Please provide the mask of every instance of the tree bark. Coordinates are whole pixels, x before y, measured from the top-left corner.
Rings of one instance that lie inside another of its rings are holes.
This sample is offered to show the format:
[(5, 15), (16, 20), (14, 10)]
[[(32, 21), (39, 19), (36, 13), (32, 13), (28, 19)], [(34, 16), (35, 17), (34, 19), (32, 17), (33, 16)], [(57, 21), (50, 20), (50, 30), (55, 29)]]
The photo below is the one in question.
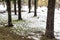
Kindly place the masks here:
[(46, 29), (45, 36), (50, 38), (52, 38), (50, 39), (55, 38), (54, 33), (54, 16), (55, 4), (56, 0), (48, 0), (48, 9), (47, 20)]
[(34, 5), (35, 3), (34, 10), (34, 16), (37, 16), (37, 9), (36, 11), (37, 7), (37, 0), (34, 0)]
[(14, 9), (15, 15), (17, 15), (16, 10), (16, 0), (14, 0)]
[(18, 0), (18, 20), (22, 20), (21, 15), (21, 0)]
[(28, 3), (29, 13), (31, 13), (31, 0), (28, 0)]
[(6, 0), (7, 9), (8, 13), (8, 26), (13, 26), (12, 22), (11, 13), (11, 7), (10, 0)]

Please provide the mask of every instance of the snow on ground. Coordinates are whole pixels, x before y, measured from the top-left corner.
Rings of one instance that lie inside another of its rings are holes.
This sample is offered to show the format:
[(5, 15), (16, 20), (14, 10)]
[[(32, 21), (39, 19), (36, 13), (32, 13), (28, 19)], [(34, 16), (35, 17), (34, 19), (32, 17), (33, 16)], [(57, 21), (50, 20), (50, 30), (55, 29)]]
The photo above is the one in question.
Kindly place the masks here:
[[(0, 4), (0, 12), (2, 12), (6, 10), (6, 7), (4, 8), (4, 5)], [(5, 6), (6, 6), (6, 5)]]
[[(24, 35), (24, 34), (27, 35), (27, 32), (29, 34), (30, 33), (30, 34), (33, 34), (33, 36), (29, 36), (27, 38), (34, 38), (34, 39), (39, 40), (39, 38), (40, 36), (39, 35), (40, 35), (40, 33), (37, 33), (38, 34), (34, 33), (35, 31), (42, 31), (45, 32), (45, 28), (46, 28), (46, 19), (47, 19), (47, 7), (45, 7), (43, 6), (43, 7), (39, 7), (37, 8), (37, 17), (34, 17), (34, 12), (28, 13), (28, 6), (22, 6), (22, 10), (25, 10), (26, 12), (22, 12), (22, 19), (24, 20), (21, 22), (21, 21), (18, 21), (16, 23), (13, 23), (15, 28), (18, 29), (18, 32), (15, 29), (14, 32), (17, 32), (17, 34), (20, 34), (21, 33), (21, 35)], [(54, 21), (54, 24), (55, 24), (54, 27), (55, 28), (54, 31), (55, 31), (55, 35), (58, 35), (56, 36), (57, 39), (60, 39), (60, 18), (59, 18), (60, 17), (60, 9), (59, 10), (55, 9), (55, 21)], [(6, 21), (7, 24), (8, 15), (6, 11), (4, 14), (0, 14), (0, 21), (5, 22)], [(14, 12), (12, 12), (12, 20), (17, 20), (18, 19), (18, 16), (17, 15), (14, 15)], [(3, 8), (3, 5), (0, 5), (0, 11), (4, 11), (4, 10), (7, 10), (5, 8)], [(34, 7), (32, 7), (31, 11), (34, 11)], [(12, 10), (14, 9), (12, 8)], [(23, 30), (23, 31), (20, 31)], [(4, 21), (4, 20), (6, 20)], [(32, 32), (32, 31), (34, 31)], [(3, 9), (2, 8), (3, 8)], [(58, 36), (59, 35), (59, 36)]]

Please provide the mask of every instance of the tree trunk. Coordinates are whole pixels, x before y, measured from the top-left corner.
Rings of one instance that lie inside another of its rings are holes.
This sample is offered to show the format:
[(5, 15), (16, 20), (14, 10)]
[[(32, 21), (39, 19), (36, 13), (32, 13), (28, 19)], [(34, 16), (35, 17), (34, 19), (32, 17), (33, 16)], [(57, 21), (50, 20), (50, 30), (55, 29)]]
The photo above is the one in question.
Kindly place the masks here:
[(10, 0), (6, 0), (7, 9), (8, 13), (8, 26), (13, 26), (12, 22), (11, 13), (11, 7)]
[(37, 0), (34, 0), (34, 5), (35, 3), (34, 10), (34, 16), (37, 16), (37, 9), (36, 11), (37, 7)]
[(48, 0), (48, 10), (47, 19), (46, 30), (45, 34), (47, 38), (48, 36), (50, 39), (55, 38), (54, 33), (54, 15), (55, 5), (55, 1), (57, 0)]
[(5, 0), (2, 0), (4, 6), (5, 8)]
[(17, 15), (16, 10), (16, 0), (14, 0), (14, 9), (15, 15)]
[(29, 13), (31, 13), (31, 0), (28, 0), (28, 3)]
[(21, 0), (18, 0), (18, 20), (22, 20), (21, 15)]

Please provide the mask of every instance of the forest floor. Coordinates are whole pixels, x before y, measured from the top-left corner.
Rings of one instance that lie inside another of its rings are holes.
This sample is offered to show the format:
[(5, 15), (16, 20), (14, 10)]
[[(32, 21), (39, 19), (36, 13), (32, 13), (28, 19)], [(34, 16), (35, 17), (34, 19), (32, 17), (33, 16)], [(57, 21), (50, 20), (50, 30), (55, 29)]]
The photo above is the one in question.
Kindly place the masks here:
[(32, 40), (34, 39), (25, 38), (27, 37), (17, 35), (16, 33), (12, 32), (10, 27), (0, 27), (0, 40)]

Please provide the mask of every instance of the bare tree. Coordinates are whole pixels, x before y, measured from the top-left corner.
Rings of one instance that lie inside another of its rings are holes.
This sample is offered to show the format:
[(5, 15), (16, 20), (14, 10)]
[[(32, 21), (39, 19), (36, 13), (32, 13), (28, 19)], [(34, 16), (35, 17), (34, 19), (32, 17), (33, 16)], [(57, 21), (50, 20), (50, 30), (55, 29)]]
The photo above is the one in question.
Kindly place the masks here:
[(29, 13), (31, 13), (31, 0), (28, 0), (28, 3)]
[(11, 13), (11, 7), (10, 0), (6, 0), (7, 9), (8, 13), (8, 25), (6, 26), (13, 26), (12, 22)]
[(55, 5), (55, 1), (57, 0), (48, 0), (48, 9), (47, 20), (46, 29), (45, 36), (51, 39), (55, 38), (54, 33), (54, 15)]
[(21, 15), (21, 0), (18, 0), (18, 20), (22, 20)]
[(35, 3), (34, 10), (34, 16), (37, 16), (37, 9), (36, 11), (37, 7), (37, 0), (34, 0), (34, 5)]
[(16, 10), (16, 0), (14, 0), (14, 9), (15, 15), (17, 15)]

